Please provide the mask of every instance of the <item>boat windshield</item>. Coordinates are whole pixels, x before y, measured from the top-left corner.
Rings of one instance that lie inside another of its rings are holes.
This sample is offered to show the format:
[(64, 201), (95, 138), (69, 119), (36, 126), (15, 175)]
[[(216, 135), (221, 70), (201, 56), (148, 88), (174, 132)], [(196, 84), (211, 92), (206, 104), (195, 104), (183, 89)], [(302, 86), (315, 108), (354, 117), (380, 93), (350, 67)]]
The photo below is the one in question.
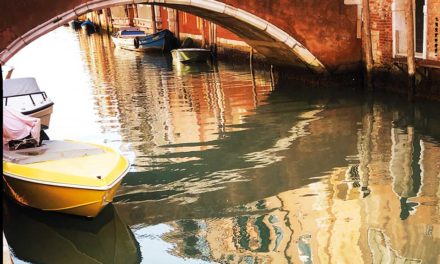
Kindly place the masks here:
[(36, 93), (40, 93), (41, 91), (38, 86), (36, 81), (35, 78), (17, 78), (15, 79), (7, 79), (3, 80), (3, 97), (8, 97), (20, 95), (24, 95)]

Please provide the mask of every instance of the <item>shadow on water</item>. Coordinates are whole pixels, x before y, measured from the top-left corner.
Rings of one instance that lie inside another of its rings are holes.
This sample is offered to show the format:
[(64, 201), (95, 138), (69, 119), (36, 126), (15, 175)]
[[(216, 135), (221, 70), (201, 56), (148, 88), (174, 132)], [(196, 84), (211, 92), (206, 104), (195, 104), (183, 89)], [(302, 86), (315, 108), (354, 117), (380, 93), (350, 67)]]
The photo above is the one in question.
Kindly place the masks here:
[(21, 207), (3, 195), (3, 214), (4, 232), (9, 245), (14, 255), (22, 260), (33, 263), (139, 263), (141, 259), (141, 254), (139, 246), (129, 227), (122, 221), (113, 205), (108, 206), (95, 218), (91, 219), (55, 213), (42, 212), (36, 209)]

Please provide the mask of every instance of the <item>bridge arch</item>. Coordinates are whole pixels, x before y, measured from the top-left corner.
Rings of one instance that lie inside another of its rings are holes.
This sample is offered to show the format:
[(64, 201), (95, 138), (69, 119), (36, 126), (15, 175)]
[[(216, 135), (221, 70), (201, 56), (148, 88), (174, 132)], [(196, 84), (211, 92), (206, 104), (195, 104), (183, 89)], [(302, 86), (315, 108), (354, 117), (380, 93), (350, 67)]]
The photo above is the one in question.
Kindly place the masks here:
[(16, 53), (21, 49), (39, 37), (59, 27), (80, 16), (89, 12), (120, 5), (131, 4), (154, 4), (172, 8), (194, 14), (211, 21), (235, 33), (257, 51), (276, 64), (294, 65), (311, 69), (316, 72), (323, 73), (327, 71), (324, 65), (302, 44), (289, 34), (267, 21), (246, 11), (215, 0), (92, 0), (77, 6), (35, 27), (16, 39), (0, 52), (0, 63), (4, 64)]

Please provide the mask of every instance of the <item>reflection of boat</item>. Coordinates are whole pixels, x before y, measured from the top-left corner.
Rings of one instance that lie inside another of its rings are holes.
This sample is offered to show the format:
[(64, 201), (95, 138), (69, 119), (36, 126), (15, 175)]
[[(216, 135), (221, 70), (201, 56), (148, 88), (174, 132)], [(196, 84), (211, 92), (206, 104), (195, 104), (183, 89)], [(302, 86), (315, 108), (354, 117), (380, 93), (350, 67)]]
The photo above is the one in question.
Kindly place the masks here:
[(96, 32), (96, 28), (93, 22), (88, 19), (87, 20), (82, 23), (81, 22), (81, 27), (87, 34), (91, 34)]
[(135, 37), (145, 37), (146, 33), (143, 31), (136, 28), (128, 27), (126, 28), (122, 28), (116, 33), (111, 36), (112, 40), (116, 46), (124, 49), (133, 50), (140, 50), (135, 47), (134, 41)]
[(54, 211), (90, 217), (96, 216), (112, 199), (123, 178), (128, 171), (129, 163), (124, 157), (109, 147), (72, 141), (44, 141), (40, 147), (29, 148), (11, 151), (3, 150), (3, 178), (5, 183), (4, 188), (9, 195), (22, 204), (48, 211)]
[(91, 219), (78, 218), (60, 214), (48, 215), (36, 210), (21, 208), (7, 199), (3, 199), (3, 220), (5, 236), (15, 257), (24, 261), (34, 263), (140, 263), (141, 257), (139, 245), (130, 229), (122, 220), (113, 206), (106, 207), (98, 217)]
[(142, 37), (134, 37), (134, 45), (136, 50), (143, 51), (157, 51), (168, 52), (177, 46), (178, 41), (174, 36), (172, 32), (166, 29), (153, 34)]
[(16, 79), (9, 79), (3, 80), (3, 105), (8, 106), (20, 112), (25, 115), (36, 117), (41, 119), (41, 124), (49, 128), (50, 119), (53, 109), (53, 103), (47, 96), (45, 92), (40, 90), (34, 78), (18, 78)]
[(173, 61), (173, 65), (177, 74), (178, 75), (195, 74), (206, 73), (210, 73), (214, 72), (214, 68), (208, 63), (191, 63), (187, 64), (178, 62), (176, 64), (174, 60)]
[(206, 49), (198, 48), (178, 48), (180, 49), (175, 49), (171, 51), (174, 60), (179, 61), (184, 63), (193, 62), (203, 62), (207, 60), (211, 54), (210, 50)]

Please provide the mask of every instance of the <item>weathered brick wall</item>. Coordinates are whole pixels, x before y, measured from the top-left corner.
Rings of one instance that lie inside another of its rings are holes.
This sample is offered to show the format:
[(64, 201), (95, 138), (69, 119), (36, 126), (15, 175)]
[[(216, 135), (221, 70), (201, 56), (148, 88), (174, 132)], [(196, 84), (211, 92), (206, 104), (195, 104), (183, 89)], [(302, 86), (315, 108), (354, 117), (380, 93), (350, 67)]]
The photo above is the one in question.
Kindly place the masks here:
[(436, 60), (440, 61), (440, 0), (428, 0), (428, 10), (427, 27), (428, 31), (427, 42), (427, 58), (431, 60)]
[(374, 62), (379, 65), (386, 64), (390, 64), (392, 61), (392, 42), (393, 44), (392, 35), (392, 10), (391, 8), (392, 0), (370, 0), (370, 17), (372, 38), (373, 56)]

